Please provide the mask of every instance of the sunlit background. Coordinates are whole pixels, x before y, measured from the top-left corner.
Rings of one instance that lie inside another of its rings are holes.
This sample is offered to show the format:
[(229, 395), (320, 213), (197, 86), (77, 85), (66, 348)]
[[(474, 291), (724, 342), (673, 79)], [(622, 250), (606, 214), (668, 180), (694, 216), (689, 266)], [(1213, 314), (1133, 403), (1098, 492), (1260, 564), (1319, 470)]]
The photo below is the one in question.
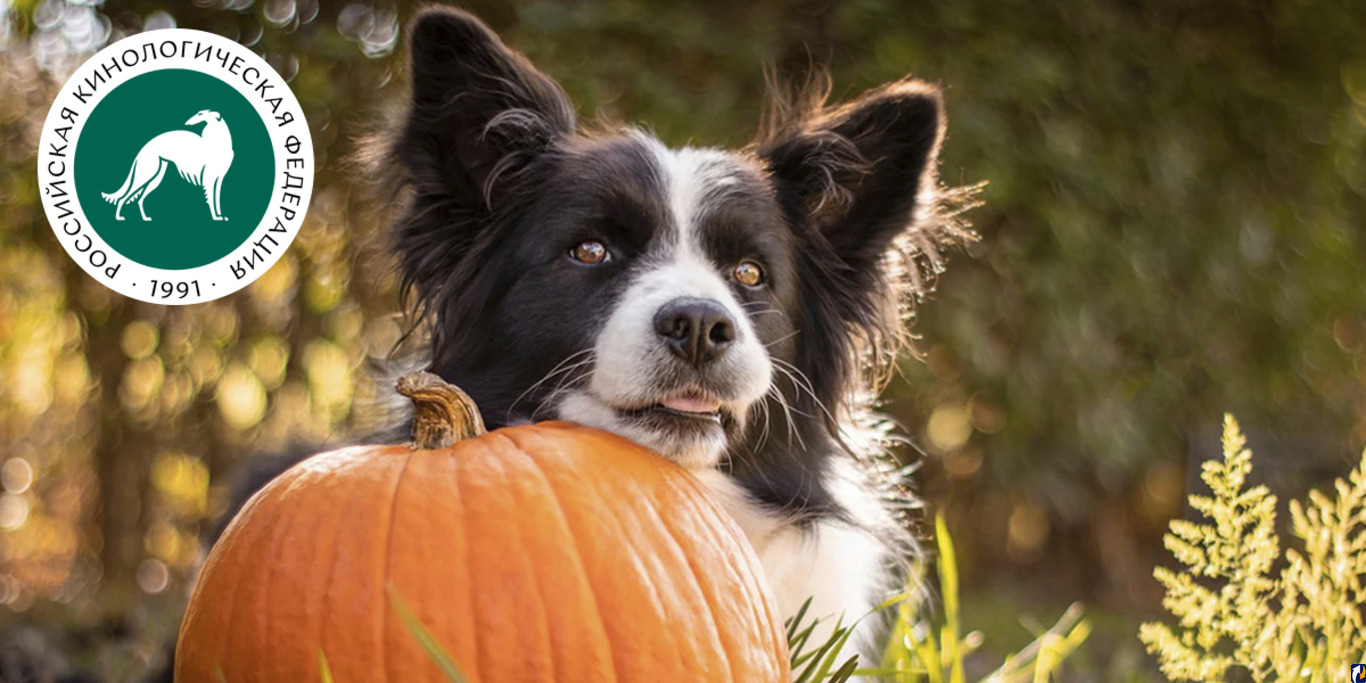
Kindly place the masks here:
[[(968, 626), (987, 630), (987, 650), (1005, 651), (1031, 638), (1026, 625), (1056, 616), (1071, 600), (1084, 600), (1099, 629), (1071, 671), (1076, 680), (1150, 680), (1153, 670), (1135, 636), (1137, 621), (1155, 615), (1161, 593), (1151, 578), (1166, 521), (1181, 514), (1200, 459), (1216, 454), (1220, 413), (1234, 411), (1251, 434), (1261, 476), (1285, 499), (1348, 471), (1366, 440), (1366, 13), (1358, 2), (1144, 2), (823, 0), (531, 2), (466, 4), (565, 85), (584, 113), (646, 123), (670, 144), (744, 145), (758, 122), (764, 63), (791, 77), (814, 63), (829, 64), (839, 96), (911, 73), (943, 84), (951, 123), (941, 173), (947, 184), (989, 183), (971, 217), (982, 240), (956, 255), (916, 320), (920, 358), (906, 358), (883, 407), (905, 427), (922, 494), (947, 516), (960, 546)], [(222, 0), (97, 2), (0, 0), (0, 470), (0, 631), (48, 644), (76, 665), (124, 681), (140, 675), (174, 631), (203, 535), (221, 510), (234, 468), (254, 454), (296, 442), (336, 444), (373, 426), (365, 359), (387, 353), (403, 329), (376, 205), (346, 159), (355, 142), (402, 93), (400, 28), (417, 3)], [(224, 301), (184, 308), (145, 305), (113, 294), (86, 276), (63, 252), (42, 213), (35, 170), (39, 129), (57, 87), (85, 56), (129, 33), (175, 26), (221, 33), (260, 52), (290, 82), (311, 124), (319, 171), (307, 220), (291, 250), (256, 284)]]

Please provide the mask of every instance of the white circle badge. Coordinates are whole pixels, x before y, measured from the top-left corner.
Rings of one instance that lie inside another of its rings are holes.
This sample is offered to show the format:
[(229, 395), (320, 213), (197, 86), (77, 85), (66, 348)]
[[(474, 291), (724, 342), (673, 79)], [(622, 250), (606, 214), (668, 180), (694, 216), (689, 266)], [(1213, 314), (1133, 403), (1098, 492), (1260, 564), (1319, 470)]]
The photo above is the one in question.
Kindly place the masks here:
[(150, 303), (189, 304), (214, 300), (245, 287), (272, 266), (294, 240), (308, 208), (315, 173), (310, 131), (297, 100), (284, 80), (262, 58), (240, 44), (214, 34), (185, 29), (168, 29), (141, 33), (116, 42), (86, 61), (67, 81), (50, 110), (40, 137), (38, 172), (42, 202), (52, 230), (71, 257), (91, 276), (123, 295)]

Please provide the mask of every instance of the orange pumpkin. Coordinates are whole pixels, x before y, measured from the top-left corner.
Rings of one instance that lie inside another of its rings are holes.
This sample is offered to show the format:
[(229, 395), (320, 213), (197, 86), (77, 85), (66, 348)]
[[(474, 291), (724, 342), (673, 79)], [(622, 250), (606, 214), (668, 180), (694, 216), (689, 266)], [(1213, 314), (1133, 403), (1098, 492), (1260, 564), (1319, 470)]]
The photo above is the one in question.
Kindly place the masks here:
[(685, 470), (610, 433), (557, 422), (507, 428), (485, 434), (473, 405), (463, 393), (425, 372), (399, 381), (418, 409), (414, 445), (353, 447), (317, 455), (286, 472), (258, 493), (234, 519), (204, 564), (179, 634), (175, 680), (184, 683), (314, 682), (323, 680), (323, 661), (336, 681), (413, 683), (449, 681), (416, 634), (424, 628), (469, 681), (777, 681), (789, 678), (787, 644), (758, 562), (738, 528)]

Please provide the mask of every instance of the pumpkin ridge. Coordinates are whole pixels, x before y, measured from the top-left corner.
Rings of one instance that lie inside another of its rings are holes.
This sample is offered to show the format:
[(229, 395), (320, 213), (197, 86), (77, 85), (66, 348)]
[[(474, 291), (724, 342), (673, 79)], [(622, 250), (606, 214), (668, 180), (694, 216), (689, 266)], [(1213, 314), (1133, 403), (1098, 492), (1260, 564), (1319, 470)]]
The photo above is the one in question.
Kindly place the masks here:
[[(445, 459), (449, 466), (447, 475), (453, 483), (459, 505), (458, 512), (453, 518), (458, 520), (458, 528), (454, 525), (447, 530), (455, 532), (461, 540), (459, 546), (463, 552), (459, 558), (452, 558), (452, 564), (459, 562), (464, 565), (465, 589), (465, 603), (468, 607), (462, 616), (466, 621), (461, 622), (458, 632), (466, 634), (469, 649), (473, 652), (476, 667), (479, 663), (478, 654), (479, 650), (477, 620), (474, 613), (473, 585), (469, 578), (471, 574), (471, 563), (475, 554), (472, 550), (468, 541), (469, 499), (461, 484), (461, 459), (449, 453)], [(462, 666), (459, 658), (461, 643), (450, 643), (451, 654), (457, 666)]]
[[(298, 522), (287, 526), (287, 533), (281, 534), (276, 546), (272, 546), (268, 555), (270, 567), (268, 586), (278, 586), (284, 582), (275, 581), (281, 570), (281, 558), (285, 554), (279, 548), (291, 548), (295, 545), (293, 541), (301, 535), (306, 535), (303, 544), (316, 545), (318, 526), (304, 527)], [(308, 480), (319, 475), (313, 470), (303, 470), (288, 480), (288, 484), (280, 493), (281, 500), (290, 497), (295, 488), (306, 488), (314, 483)], [(317, 652), (304, 652), (302, 665), (310, 674), (310, 678), (317, 678)], [(264, 640), (267, 646), (279, 646), (275, 633), (276, 619), (268, 619), (264, 634)], [(339, 452), (334, 451), (316, 457), (332, 460), (344, 459)], [(313, 508), (303, 507), (303, 514), (310, 514), (308, 519), (316, 525), (321, 520), (315, 515), (311, 515)], [(265, 595), (265, 605), (274, 605), (278, 604), (267, 589)], [(283, 638), (298, 638), (298, 631), (284, 631)], [(312, 642), (317, 643), (316, 650), (322, 650), (321, 638), (314, 637)], [(294, 515), (302, 515), (297, 506), (294, 511)], [(293, 594), (287, 598), (299, 598), (298, 594)], [(327, 529), (332, 525), (325, 525), (321, 529)], [(330, 515), (325, 522), (332, 522)], [(336, 510), (340, 510), (340, 505), (336, 505)]]
[[(318, 650), (325, 655), (324, 638), (326, 631), (325, 627), (329, 621), (327, 617), (332, 603), (326, 599), (331, 593), (332, 586), (336, 573), (336, 566), (338, 562), (338, 547), (336, 543), (331, 543), (332, 552), (329, 556), (327, 575), (323, 583), (323, 596), (321, 613), (316, 625), (316, 632), (313, 639), (318, 645)], [(344, 506), (338, 505), (332, 507), (334, 514), (330, 522), (340, 517), (346, 511)], [(328, 528), (335, 526), (329, 523)]]
[[(556, 649), (553, 645), (556, 631), (550, 622), (549, 602), (540, 581), (536, 579), (536, 591), (542, 605), (541, 614), (541, 635), (545, 636), (544, 642), (552, 643), (546, 658), (550, 668), (550, 675), (548, 680), (552, 681), (556, 680)], [(504, 432), (493, 432), (492, 434), (511, 444), (513, 448), (511, 454), (520, 455), (523, 460), (530, 462), (532, 471), (538, 471), (537, 463), (531, 456), (520, 449), (516, 441), (512, 439)], [(522, 531), (521, 525), (517, 525), (517, 541), (523, 556), (528, 556), (526, 549), (527, 544), (525, 535)], [(522, 497), (514, 490), (514, 496), (515, 505), (520, 506)], [(513, 476), (526, 473), (518, 472)]]
[[(470, 648), (473, 652), (475, 661), (474, 670), (481, 673), (485, 664), (482, 660), (479, 633), (479, 620), (477, 616), (476, 603), (473, 558), (474, 553), (470, 552), (467, 544), (464, 558), (466, 582), (466, 602), (470, 607), (472, 628), (469, 630)], [(450, 458), (454, 465), (454, 474), (453, 479), (463, 510), (472, 498), (468, 493), (465, 478), (462, 474), (466, 463), (474, 457), (453, 457)], [(470, 515), (460, 515), (460, 536), (468, 540), (470, 536)], [(456, 665), (460, 667), (460, 661), (455, 661)]]
[[(247, 578), (246, 586), (254, 590), (259, 586), (260, 595), (267, 599), (269, 595), (269, 584), (262, 585), (258, 572), (263, 569), (269, 578), (278, 567), (278, 563), (270, 562), (267, 567), (260, 564), (246, 566), (248, 570), (237, 576), (238, 581), (234, 584), (233, 605), (238, 604), (237, 593), (243, 584), (242, 579)], [(231, 629), (235, 632), (249, 636), (259, 643), (268, 628), (271, 616), (266, 610), (258, 610), (248, 616), (253, 625), (244, 629)], [(280, 526), (264, 527), (258, 526), (256, 534), (261, 540), (254, 540), (251, 546), (263, 545), (275, 549), (283, 537), (289, 530)], [(274, 506), (285, 506), (289, 498), (288, 494), (298, 477), (292, 477), (270, 492)], [(235, 608), (229, 626), (239, 618)], [(237, 668), (227, 662), (220, 662), (220, 666)], [(254, 663), (247, 663), (248, 672)]]
[[(326, 654), (327, 648), (324, 636), (329, 632), (326, 626), (334, 621), (334, 606), (338, 601), (332, 598), (338, 590), (336, 583), (338, 566), (351, 558), (343, 556), (345, 544), (335, 542), (330, 545), (332, 550), (329, 559), (318, 624), (319, 632), (315, 639), (318, 644), (318, 649)], [(368, 470), (380, 464), (390, 453), (389, 449), (367, 455), (360, 451), (344, 448), (318, 457), (328, 459), (328, 475), (332, 474), (344, 467), (362, 470)], [(332, 519), (344, 519), (355, 514), (356, 505), (352, 499), (367, 500), (373, 497), (367, 489), (359, 488), (351, 492), (351, 496), (343, 498), (329, 506), (335, 513)], [(337, 658), (338, 650), (350, 656), (344, 641), (342, 647), (334, 649), (329, 661), (335, 673), (340, 662)], [(334, 534), (335, 539), (342, 534)], [(310, 474), (314, 470), (305, 470)], [(304, 462), (320, 462), (314, 460)]]
[[(634, 544), (628, 542), (623, 544), (638, 575), (647, 579), (654, 579), (654, 573)], [(578, 472), (565, 468), (559, 468), (555, 473), (568, 475), (574, 484), (590, 486), (599, 493), (604, 493), (602, 484), (616, 484), (612, 479), (579, 479)], [(664, 601), (659, 588), (653, 580), (647, 580), (642, 582), (647, 589), (651, 602), (660, 614), (664, 613)], [(624, 673), (629, 677), (635, 666), (624, 665), (622, 658), (627, 655), (619, 652), (619, 648), (613, 647), (611, 651), (618, 681)], [(614, 538), (633, 539), (618, 516), (606, 516), (602, 518), (614, 525)], [(590, 574), (590, 583), (596, 600), (598, 595), (609, 595), (615, 587), (601, 585), (596, 571)], [(675, 640), (670, 642), (674, 645), (673, 652), (672, 670), (681, 670), (684, 658)], [(583, 434), (600, 444), (606, 441), (597, 430), (582, 430)], [(581, 427), (565, 422), (565, 428), (579, 431)], [(588, 449), (583, 446), (576, 446), (580, 453)], [(544, 440), (546, 435), (531, 431)], [(582, 538), (581, 534), (575, 533), (575, 539)], [(530, 429), (534, 430), (540, 425), (533, 425)], [(639, 678), (626, 678), (633, 681)], [(633, 450), (640, 447), (632, 445)], [(562, 427), (554, 426), (556, 430)]]
[[(778, 671), (790, 676), (788, 643), (784, 629), (784, 619), (778, 610), (766, 578), (765, 570), (748, 539), (731, 517), (719, 504), (707, 499), (705, 505), (697, 505), (700, 515), (710, 516), (710, 523), (705, 529), (714, 539), (722, 538), (736, 549), (736, 557), (744, 559), (728, 565), (721, 570), (731, 573), (737, 583), (750, 598), (756, 615), (761, 621), (755, 626), (763, 636), (763, 654), (767, 661), (774, 662)], [(694, 486), (701, 487), (701, 482), (691, 482)]]
[[(233, 625), (237, 617), (238, 597), (243, 581), (243, 576), (250, 565), (230, 564), (231, 572), (231, 588), (228, 592), (229, 601), (226, 619), (220, 618), (222, 633), (229, 634), (235, 631)], [(265, 497), (276, 495), (270, 489), (266, 489), (260, 494), (250, 498), (240, 514), (239, 519), (245, 517), (260, 504)], [(249, 534), (255, 536), (255, 530), (247, 526), (239, 525), (234, 526), (230, 524), (229, 529), (232, 533), (230, 543), (244, 542), (243, 537)], [(220, 644), (218, 648), (210, 649), (216, 653), (221, 653), (224, 645)], [(201, 571), (200, 580), (196, 580), (196, 591), (201, 582), (205, 571)], [(227, 662), (216, 661), (212, 662), (219, 666), (227, 665)]]
[[(538, 460), (530, 455), (528, 450), (517, 437), (521, 437), (526, 430), (501, 430), (497, 432), (513, 443), (517, 451), (532, 463), (532, 469), (544, 485), (554, 502), (560, 518), (572, 541), (568, 548), (574, 559), (574, 568), (585, 586), (592, 587), (592, 581), (584, 565), (578, 534), (570, 520), (559, 492), (546, 474)], [(595, 636), (593, 639), (607, 658), (607, 663), (612, 663), (612, 655), (613, 649), (605, 631), (602, 615), (602, 609), (597, 592), (590, 590), (592, 596), (594, 631)], [(614, 663), (609, 670), (612, 682), (617, 680), (617, 673)], [(535, 438), (540, 439), (540, 435), (533, 432)]]
[[(674, 529), (655, 506), (641, 506), (645, 511), (656, 520), (660, 527), (664, 529), (672, 545), (687, 563), (689, 571), (686, 575), (691, 579), (690, 583), (701, 597), (710, 617), (708, 621), (709, 634), (715, 642), (711, 644), (722, 654), (730, 680), (737, 681), (735, 659), (728, 649), (719, 627), (718, 612), (709, 592), (705, 590), (697, 576), (698, 566), (696, 559), (680, 540)], [(653, 492), (647, 491), (637, 484), (632, 487), (651, 500), (657, 501), (660, 497)], [(672, 507), (680, 507), (684, 505), (683, 500), (671, 490), (669, 496), (672, 500), (668, 501)], [(665, 478), (666, 486), (675, 490), (669, 478)]]
[[(535, 461), (527, 454), (518, 450), (516, 442), (508, 438), (506, 434), (491, 431), (488, 441), (497, 438), (513, 445), (511, 453), (504, 453), (501, 448), (491, 459), (498, 471), (504, 485), (499, 487), (500, 492), (510, 500), (513, 508), (522, 508), (523, 502), (520, 487), (508, 482), (524, 474), (521, 467), (509, 468), (509, 456), (520, 455), (531, 462), (534, 470)], [(555, 634), (551, 624), (547, 598), (538, 578), (531, 578), (540, 606), (539, 631), (534, 639), (521, 639), (544, 643), (550, 643)], [(511, 526), (515, 533), (515, 544), (519, 551), (512, 555), (524, 558), (520, 564), (522, 568), (531, 566), (531, 571), (525, 571), (526, 577), (535, 577), (534, 566), (527, 551), (527, 539), (521, 524), (516, 524)], [(544, 659), (550, 666), (550, 676), (543, 680), (556, 681), (554, 647), (544, 653)], [(486, 442), (480, 444), (488, 451), (492, 451), (492, 445)], [(529, 628), (533, 624), (524, 624)]]
[[(651, 575), (657, 575), (673, 578), (673, 572), (667, 571), (665, 567), (660, 565), (660, 558), (649, 556), (642, 556), (637, 551), (636, 555), (639, 560), (653, 563), (644, 565), (652, 568)], [(640, 494), (646, 500), (646, 490), (639, 486), (633, 478), (627, 477), (621, 477), (619, 483), (627, 485), (626, 490), (629, 494)], [(661, 613), (666, 620), (673, 617), (664, 600), (664, 595), (652, 580), (651, 585), (661, 609)], [(643, 515), (652, 512), (644, 509), (649, 506), (637, 506), (641, 509), (632, 509), (630, 517), (634, 522), (637, 530), (645, 527)], [(684, 648), (680, 640), (673, 638), (674, 648), (681, 670), (685, 669), (684, 664), (692, 664), (684, 653)], [(700, 587), (695, 581), (685, 584), (671, 579), (668, 584), (672, 589), (671, 593), (680, 594), (684, 585), (690, 585), (697, 593), (701, 593)], [(678, 543), (676, 538), (669, 534), (669, 538), (674, 548), (686, 561), (687, 554)], [(676, 464), (656, 454), (650, 453), (644, 455), (651, 458), (659, 458), (667, 467), (678, 467)], [(680, 467), (678, 471), (673, 471), (666, 475), (659, 477), (666, 480), (684, 472)], [(696, 648), (699, 644), (694, 640), (691, 645)], [(675, 600), (681, 596), (675, 595)], [(692, 569), (691, 563), (688, 569)]]
[[(285, 542), (298, 528), (298, 523), (288, 525), (277, 525), (272, 528), (273, 532), (266, 543), (269, 551), (266, 557), (271, 559), (266, 564), (266, 580), (261, 590), (263, 603), (267, 605), (276, 605), (272, 598), (272, 587), (277, 586), (277, 579), (280, 575), (282, 562), (278, 561), (281, 549), (288, 547)], [(275, 620), (269, 610), (259, 610), (258, 615), (262, 628), (256, 629), (257, 639), (267, 647), (276, 642), (272, 638), (272, 632)], [(289, 491), (301, 477), (296, 477), (291, 479), (279, 494), (282, 501), (288, 498)]]
[(379, 609), (382, 615), (379, 624), (378, 642), (381, 653), (381, 663), (380, 670), (387, 679), (390, 672), (390, 654), (388, 644), (389, 624), (393, 607), (389, 604), (387, 588), (391, 581), (390, 568), (390, 560), (392, 553), (395, 514), (399, 499), (398, 492), (413, 457), (421, 451), (411, 451), (405, 455), (394, 479), (394, 483), (389, 493), (389, 508), (388, 517), (383, 526), (386, 530), (384, 555), (383, 580), (377, 587)]
[(690, 477), (686, 482), (680, 481), (669, 482), (673, 486), (687, 486), (689, 493), (706, 493), (706, 496), (679, 496), (689, 501), (699, 513), (709, 515), (712, 521), (705, 529), (715, 536), (724, 531), (726, 541), (736, 545), (744, 552), (745, 558), (742, 569), (730, 564), (726, 568), (731, 570), (744, 569), (738, 578), (749, 594), (763, 596), (765, 599), (758, 600), (763, 610), (770, 651), (778, 653), (781, 660), (786, 661), (786, 636), (782, 635), (778, 625), (783, 622), (776, 613), (776, 605), (761, 578), (763, 569), (748, 540), (725, 510), (710, 497), (710, 493), (700, 481)]
[[(235, 619), (238, 603), (237, 597), (241, 586), (243, 572), (244, 568), (240, 565), (230, 565), (232, 573), (231, 576), (231, 587), (228, 592), (229, 600), (229, 607), (225, 622), (222, 624), (224, 633), (231, 633), (233, 623)], [(220, 666), (223, 662), (217, 662)]]
[[(431, 525), (421, 531), (422, 541), (405, 543), (408, 549), (401, 557), (388, 557), (388, 565), (397, 574), (412, 580), (414, 566), (431, 565), (441, 568), (442, 581), (419, 578), (410, 584), (412, 592), (403, 597), (427, 629), (466, 676), (473, 676), (467, 665), (470, 660), (462, 649), (476, 630), (473, 610), (466, 594), (466, 604), (461, 605), (459, 597), (448, 587), (461, 584), (458, 566), (467, 563), (470, 550), (461, 521), (465, 518), (468, 504), (457, 488), (440, 484), (457, 481), (460, 458), (453, 452), (457, 447), (417, 456), (407, 476), (420, 485), (425, 495), (406, 498), (399, 517), (432, 518)], [(430, 657), (414, 646), (417, 642), (406, 627), (388, 637), (397, 639), (400, 652), (407, 646), (410, 656), (403, 661), (401, 670), (408, 676), (390, 679), (406, 682), (424, 670), (421, 664), (429, 662)], [(443, 609), (429, 610), (422, 616), (422, 606), (433, 603), (443, 604)], [(401, 591), (398, 582), (393, 580), (394, 591)], [(462, 582), (468, 584), (468, 573)]]

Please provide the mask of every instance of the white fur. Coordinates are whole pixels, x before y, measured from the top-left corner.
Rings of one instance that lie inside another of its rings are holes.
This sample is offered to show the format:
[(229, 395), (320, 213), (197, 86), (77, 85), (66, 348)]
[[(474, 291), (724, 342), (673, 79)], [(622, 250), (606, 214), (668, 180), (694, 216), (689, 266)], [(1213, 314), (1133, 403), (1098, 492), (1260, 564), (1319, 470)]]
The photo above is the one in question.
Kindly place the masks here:
[[(820, 521), (803, 528), (761, 506), (730, 477), (715, 469), (695, 473), (736, 521), (755, 550), (772, 588), (780, 613), (786, 618), (795, 614), (807, 599), (811, 600), (806, 619), (821, 618), (808, 643), (824, 643), (840, 618), (846, 624), (866, 614), (883, 598), (885, 569), (891, 560), (888, 546), (868, 531), (840, 521)], [(873, 647), (873, 620), (866, 620), (856, 632), (851, 644), (858, 652), (869, 652)], [(836, 493), (854, 509), (867, 507), (866, 494), (851, 489)]]

